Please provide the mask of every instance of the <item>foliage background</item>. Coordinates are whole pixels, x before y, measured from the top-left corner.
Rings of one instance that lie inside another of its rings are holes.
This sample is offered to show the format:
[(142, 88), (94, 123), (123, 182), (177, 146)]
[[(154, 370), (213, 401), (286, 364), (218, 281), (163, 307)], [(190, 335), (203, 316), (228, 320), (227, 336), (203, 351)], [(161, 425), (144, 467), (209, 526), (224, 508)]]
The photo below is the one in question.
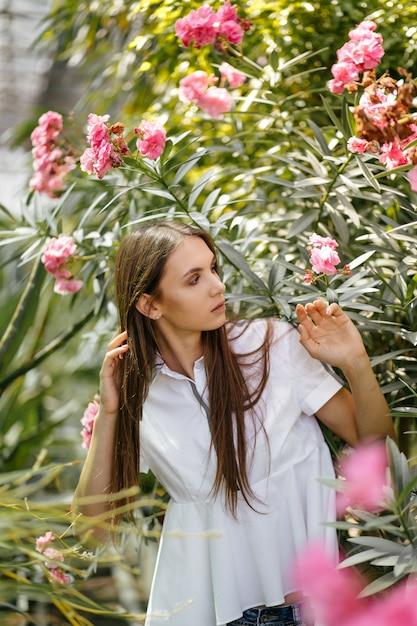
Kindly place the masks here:
[[(22, 190), (21, 214), (15, 216), (6, 205), (1, 210), (0, 331), (0, 472), (8, 472), (31, 467), (44, 447), (47, 462), (70, 463), (45, 489), (68, 502), (80, 468), (71, 461), (82, 458), (79, 421), (87, 403), (97, 391), (98, 373), (106, 344), (118, 324), (112, 300), (112, 268), (118, 242), (127, 228), (148, 218), (180, 217), (210, 229), (217, 238), (231, 309), (235, 314), (292, 316), (296, 302), (322, 296), (339, 301), (361, 328), (380, 381), (397, 422), (400, 447), (412, 461), (414, 454), (414, 435), (417, 406), (415, 386), (417, 329), (416, 199), (404, 172), (387, 173), (372, 157), (358, 157), (346, 152), (346, 140), (353, 132), (349, 105), (354, 100), (331, 96), (326, 87), (332, 65), (351, 28), (364, 19), (374, 19), (384, 40), (385, 55), (380, 67), (395, 76), (398, 65), (412, 71), (415, 65), (417, 7), (415, 2), (362, 1), (359, 6), (348, 1), (295, 2), (237, 1), (240, 15), (250, 18), (253, 28), (245, 35), (243, 56), (231, 56), (226, 59), (249, 76), (241, 91), (236, 91), (233, 113), (217, 121), (178, 101), (178, 80), (195, 69), (215, 70), (225, 57), (210, 48), (184, 49), (175, 37), (174, 22), (199, 6), (198, 2), (103, 0), (99, 2), (56, 0), (37, 46), (52, 49), (57, 60), (71, 72), (82, 95), (73, 110), (62, 110), (68, 139), (81, 154), (85, 147), (85, 125), (88, 113), (111, 114), (111, 121), (123, 121), (133, 147), (133, 128), (143, 119), (160, 119), (173, 143), (161, 159), (161, 166), (133, 159), (98, 182), (76, 170), (69, 175), (67, 192), (56, 202)], [(82, 254), (78, 267), (85, 286), (79, 294), (63, 297), (53, 293), (52, 282), (38, 261), (46, 240), (63, 232), (74, 236)], [(302, 281), (308, 262), (307, 239), (314, 232), (337, 238), (342, 262), (353, 264), (352, 278), (332, 278), (330, 284), (307, 285)], [(26, 142), (42, 110), (38, 111), (14, 132), (16, 145)], [(340, 442), (328, 439), (336, 451)]]

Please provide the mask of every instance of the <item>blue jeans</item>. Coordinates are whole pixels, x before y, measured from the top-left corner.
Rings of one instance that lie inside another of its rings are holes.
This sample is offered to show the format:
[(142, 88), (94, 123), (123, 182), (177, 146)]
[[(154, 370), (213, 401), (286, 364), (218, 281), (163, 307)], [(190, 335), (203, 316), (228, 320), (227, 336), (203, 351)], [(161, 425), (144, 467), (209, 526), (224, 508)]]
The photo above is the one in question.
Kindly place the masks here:
[(241, 617), (229, 623), (227, 626), (306, 626), (302, 620), (301, 609), (301, 603), (295, 603), (276, 607), (254, 608), (246, 610)]

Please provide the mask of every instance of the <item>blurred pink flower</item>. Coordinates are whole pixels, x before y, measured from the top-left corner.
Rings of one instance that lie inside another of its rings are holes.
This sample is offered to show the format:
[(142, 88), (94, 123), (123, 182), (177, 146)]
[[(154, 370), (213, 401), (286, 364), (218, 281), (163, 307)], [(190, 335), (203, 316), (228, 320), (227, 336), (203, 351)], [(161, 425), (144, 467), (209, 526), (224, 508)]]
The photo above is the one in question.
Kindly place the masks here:
[(37, 127), (32, 131), (31, 136), (34, 174), (30, 180), (29, 185), (32, 190), (47, 194), (50, 198), (55, 198), (58, 192), (62, 191), (64, 182), (64, 178), (75, 166), (75, 160), (73, 156), (69, 154), (68, 149), (64, 150), (57, 145), (58, 140), (63, 128), (63, 119), (61, 115), (53, 111), (48, 111), (39, 118)]
[[(233, 45), (237, 45), (241, 43), (246, 27), (249, 27), (247, 23), (239, 19), (237, 15), (237, 7), (227, 0), (216, 13), (210, 6), (206, 5), (199, 7), (197, 11), (193, 10), (184, 18), (180, 18), (175, 25), (176, 36), (182, 41), (183, 45), (187, 47), (192, 43), (197, 48), (215, 43), (223, 38)], [(244, 24), (245, 28), (241, 25)]]
[(49, 572), (50, 576), (50, 578), (53, 582), (61, 584), (70, 584), (73, 580), (71, 576), (67, 574), (60, 568), (51, 568)]
[(241, 72), (229, 64), (223, 61), (219, 68), (220, 73), (228, 82), (231, 88), (236, 88), (243, 84), (247, 77)]
[(158, 158), (163, 152), (166, 142), (166, 132), (162, 125), (157, 122), (143, 121), (139, 127), (135, 128), (134, 131), (139, 137), (137, 140), (136, 144), (139, 151), (142, 155), (152, 160)]
[(71, 275), (71, 276), (67, 278), (63, 277), (57, 277), (54, 286), (54, 292), (60, 295), (66, 295), (72, 293), (76, 293), (82, 289), (83, 285), (83, 281), (77, 280)]
[(316, 621), (324, 626), (345, 626), (347, 620), (354, 619), (359, 616), (365, 602), (358, 599), (358, 595), (365, 585), (361, 577), (353, 569), (335, 569), (337, 564), (328, 554), (322, 545), (310, 545), (297, 561), (294, 571), (294, 581), (308, 599), (312, 614), (307, 613), (304, 617), (307, 622)]
[(378, 600), (369, 604), (365, 610), (355, 619), (350, 620), (342, 626), (417, 626), (417, 587), (416, 583), (401, 583), (384, 595), (378, 598)]
[(55, 277), (54, 291), (61, 295), (65, 295), (69, 293), (76, 293), (82, 288), (83, 282), (75, 279), (71, 272), (66, 267), (67, 263), (71, 261), (77, 254), (77, 247), (72, 237), (67, 235), (62, 234), (57, 238), (52, 238), (44, 249), (41, 259), (42, 263), (44, 263), (45, 269)]
[(231, 107), (231, 97), (229, 93), (226, 89), (212, 86), (208, 89), (206, 93), (199, 97), (197, 101), (198, 106), (207, 114), (215, 118), (222, 118), (224, 113), (230, 111)]
[(44, 249), (41, 259), (45, 266), (45, 269), (50, 273), (55, 276), (62, 270), (67, 263), (69, 258), (75, 256), (77, 252), (77, 248), (75, 243), (73, 237), (61, 233), (58, 238), (53, 238)]
[(415, 167), (415, 168), (408, 172), (408, 177), (411, 185), (411, 189), (415, 192), (417, 192), (417, 167)]
[(212, 74), (209, 75), (203, 71), (199, 70), (192, 73), (180, 80), (179, 95), (180, 101), (187, 103), (198, 100), (207, 90), (212, 85), (217, 82), (217, 78)]
[(205, 45), (214, 43), (217, 35), (217, 27), (214, 25), (218, 17), (211, 7), (205, 5), (198, 8), (197, 11), (192, 10), (185, 18), (181, 18), (176, 22), (175, 27), (176, 35), (187, 48), (192, 41), (195, 47), (199, 47)]
[(388, 463), (386, 450), (384, 442), (374, 442), (370, 444), (363, 444), (359, 446), (350, 454), (343, 457), (340, 463), (340, 472), (343, 479), (343, 491), (337, 493), (336, 504), (338, 515), (343, 515), (349, 507), (372, 511), (381, 510), (387, 497), (388, 475)]
[(353, 153), (362, 153), (367, 152), (370, 146), (370, 142), (364, 139), (359, 138), (354, 136), (354, 137), (349, 138), (347, 145), (348, 150)]
[(41, 553), (43, 553), (49, 544), (53, 541), (55, 537), (51, 531), (46, 531), (45, 535), (41, 536), (36, 539), (36, 550)]
[(226, 40), (234, 45), (239, 45), (242, 41), (244, 32), (241, 26), (237, 22), (229, 20), (224, 22), (220, 23), (218, 30), (218, 35), (223, 36)]
[(96, 395), (93, 401), (89, 402), (87, 406), (81, 419), (81, 424), (84, 426), (81, 432), (82, 438), (82, 448), (89, 449), (91, 442), (92, 433), (93, 431), (94, 421), (98, 413), (100, 404), (100, 397)]

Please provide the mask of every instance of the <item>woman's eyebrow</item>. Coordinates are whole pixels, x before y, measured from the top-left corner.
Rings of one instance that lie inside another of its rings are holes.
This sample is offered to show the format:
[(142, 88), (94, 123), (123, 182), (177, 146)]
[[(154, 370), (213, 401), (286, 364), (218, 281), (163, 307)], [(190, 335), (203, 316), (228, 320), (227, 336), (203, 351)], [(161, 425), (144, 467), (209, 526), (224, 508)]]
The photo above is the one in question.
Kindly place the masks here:
[[(195, 267), (188, 270), (187, 271), (182, 277), (183, 278), (184, 278), (193, 273), (203, 271), (204, 268), (200, 267)], [(211, 265), (216, 262), (217, 262), (216, 256), (214, 255), (213, 255), (210, 266)]]

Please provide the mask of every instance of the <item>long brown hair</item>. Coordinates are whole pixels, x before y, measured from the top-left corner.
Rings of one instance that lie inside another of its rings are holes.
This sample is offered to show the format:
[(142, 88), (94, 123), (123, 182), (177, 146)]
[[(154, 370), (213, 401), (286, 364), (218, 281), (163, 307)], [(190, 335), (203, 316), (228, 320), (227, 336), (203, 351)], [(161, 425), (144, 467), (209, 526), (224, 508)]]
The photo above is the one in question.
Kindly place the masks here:
[[(143, 405), (151, 382), (158, 350), (152, 320), (139, 312), (135, 306), (141, 295), (145, 293), (157, 298), (159, 294), (159, 285), (168, 258), (186, 236), (196, 236), (202, 239), (215, 255), (215, 244), (209, 234), (193, 226), (174, 221), (148, 223), (131, 232), (122, 239), (116, 262), (115, 274), (116, 296), (121, 331), (127, 330), (129, 351), (121, 363), (121, 398), (114, 451), (111, 492), (115, 493), (138, 484), (140, 469), (140, 423)], [(227, 506), (235, 514), (239, 491), (249, 504), (253, 495), (249, 483), (247, 471), (247, 449), (245, 433), (245, 411), (253, 412), (265, 386), (269, 371), (269, 330), (262, 346), (250, 354), (238, 355), (233, 352), (226, 325), (214, 330), (201, 332), (209, 398), (211, 435), (218, 462), (213, 492), (216, 496), (223, 487)], [(244, 372), (249, 356), (252, 363), (262, 361), (261, 376), (254, 390), (250, 391)]]

